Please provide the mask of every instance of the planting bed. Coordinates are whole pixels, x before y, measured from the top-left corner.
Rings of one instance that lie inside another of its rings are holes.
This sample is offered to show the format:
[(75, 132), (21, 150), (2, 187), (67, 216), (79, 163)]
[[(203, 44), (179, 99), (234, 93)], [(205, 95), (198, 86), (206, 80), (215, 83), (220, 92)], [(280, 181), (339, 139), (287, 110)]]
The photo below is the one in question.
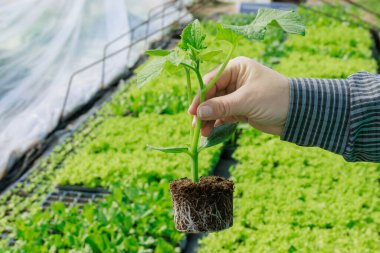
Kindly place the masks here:
[[(202, 239), (199, 252), (356, 252), (380, 252), (380, 232), (380, 188), (378, 182), (380, 175), (380, 165), (368, 163), (347, 163), (340, 156), (315, 148), (305, 148), (282, 142), (277, 138), (249, 129), (244, 129), (238, 141), (238, 148), (234, 155), (238, 162), (237, 168), (231, 168), (232, 177), (236, 185), (234, 204), (235, 224), (231, 229), (215, 234), (210, 234)], [(284, 44), (284, 55), (274, 68), (284, 74), (293, 77), (346, 78), (349, 74), (362, 70), (375, 73), (377, 66), (371, 55), (372, 42), (369, 31), (320, 16), (308, 15), (307, 37), (290, 37)]]
[[(185, 72), (178, 72), (173, 76), (164, 76), (158, 81), (147, 84), (144, 89), (138, 89), (134, 77), (116, 93), (111, 100), (60, 146), (34, 170), (0, 197), (0, 252), (124, 252), (179, 252), (185, 235), (175, 230), (168, 186), (172, 180), (190, 175), (190, 167), (186, 156), (173, 156), (145, 150), (146, 144), (165, 146), (188, 142), (188, 128), (187, 101), (184, 87), (186, 80)], [(209, 234), (203, 239), (199, 252), (372, 252), (380, 251), (379, 185), (380, 169), (379, 165), (364, 163), (349, 164), (340, 157), (315, 148), (307, 149), (282, 142), (276, 138), (245, 128), (238, 140), (239, 147), (233, 155), (239, 164), (230, 171), (235, 184), (234, 203), (234, 226), (222, 232)], [(262, 42), (253, 43), (243, 40), (237, 48), (235, 55), (243, 55), (254, 58), (289, 76), (312, 77), (346, 77), (352, 73), (363, 70), (375, 73), (377, 66), (371, 55), (372, 42), (369, 32), (348, 23), (342, 23), (302, 9), (307, 21), (307, 37), (286, 36), (275, 31), (269, 31), (269, 36)], [(207, 176), (221, 156), (221, 145), (203, 152), (200, 161), (200, 175)], [(244, 24), (254, 17), (241, 15), (224, 17), (224, 22)], [(213, 21), (204, 21), (203, 26), (210, 32), (210, 42), (216, 30)], [(204, 74), (225, 56), (221, 54), (201, 70)], [(108, 192), (86, 193), (82, 188), (101, 188)], [(222, 42), (211, 43), (211, 49), (226, 49)], [(15, 239), (13, 247), (6, 247), (11, 237)], [(56, 200), (64, 200), (64, 194), (73, 204), (65, 203)], [(100, 194), (102, 201), (90, 201)], [(56, 189), (56, 184), (64, 187)], [(83, 201), (83, 205), (74, 204)]]
[(378, 232), (380, 231), (379, 198), (380, 189), (377, 181), (380, 175), (380, 165), (366, 163), (352, 164), (345, 162), (341, 157), (316, 148), (310, 148), (306, 149), (292, 144), (286, 144), (271, 136), (252, 130), (244, 130), (238, 141), (239, 146), (233, 155), (238, 161), (236, 168), (231, 168), (232, 178), (235, 182), (234, 211), (235, 216), (234, 225), (231, 229), (214, 234), (210, 234), (202, 239), (200, 252), (378, 252), (380, 243)]

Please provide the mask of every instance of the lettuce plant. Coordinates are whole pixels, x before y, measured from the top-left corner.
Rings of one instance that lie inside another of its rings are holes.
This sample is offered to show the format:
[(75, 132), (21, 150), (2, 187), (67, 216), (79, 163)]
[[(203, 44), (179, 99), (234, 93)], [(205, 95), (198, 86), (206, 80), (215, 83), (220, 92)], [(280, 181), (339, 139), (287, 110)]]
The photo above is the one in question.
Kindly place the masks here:
[[(268, 27), (272, 26), (281, 28), (285, 32), (304, 35), (305, 29), (301, 17), (293, 11), (288, 11), (269, 9), (261, 9), (254, 20), (249, 24), (241, 26), (218, 24), (216, 39), (224, 41), (230, 44), (225, 60), (222, 62), (216, 75), (209, 83), (204, 83), (202, 79), (202, 75), (200, 70), (202, 62), (208, 61), (218, 54), (222, 53), (222, 50), (208, 50), (205, 41), (206, 36), (203, 32), (199, 21), (195, 20), (185, 27), (181, 36), (181, 40), (176, 49), (172, 50), (149, 50), (145, 53), (155, 57), (138, 73), (137, 82), (140, 87), (158, 77), (164, 70), (172, 73), (182, 69), (185, 71), (187, 79), (187, 96), (189, 105), (192, 101), (192, 88), (190, 75), (192, 73), (196, 75), (198, 83), (198, 91), (200, 103), (204, 102), (207, 93), (215, 84), (227, 65), (240, 39), (245, 38), (251, 40), (263, 40)], [(237, 125), (233, 124), (227, 124), (221, 125), (215, 128), (208, 138), (200, 138), (201, 120), (197, 119), (195, 129), (189, 121), (190, 129), (190, 144), (186, 146), (166, 147), (158, 147), (148, 146), (148, 149), (153, 149), (168, 153), (186, 153), (191, 157), (192, 163), (192, 177), (194, 182), (198, 182), (198, 154), (204, 149), (218, 144), (224, 142), (234, 131)]]
[(372, 163), (347, 163), (342, 157), (315, 147), (309, 150), (290, 143), (285, 143), (274, 137), (251, 128), (243, 129), (238, 141), (238, 147), (233, 156), (238, 161), (238, 165), (230, 169), (235, 184), (234, 201), (234, 226), (230, 229), (217, 233), (211, 233), (202, 239), (198, 253), (241, 252), (314, 252), (324, 253), (333, 252), (379, 252), (380, 238), (378, 234), (380, 221), (379, 208), (379, 197), (380, 190), (377, 180), (380, 173), (378, 164)]

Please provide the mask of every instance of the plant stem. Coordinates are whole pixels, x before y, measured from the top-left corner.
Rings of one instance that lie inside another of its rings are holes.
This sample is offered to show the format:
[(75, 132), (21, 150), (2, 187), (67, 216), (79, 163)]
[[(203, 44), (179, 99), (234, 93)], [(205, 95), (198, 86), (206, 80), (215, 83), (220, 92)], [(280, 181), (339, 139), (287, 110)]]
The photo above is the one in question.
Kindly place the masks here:
[(192, 146), (191, 150), (192, 156), (192, 170), (193, 180), (196, 184), (199, 180), (198, 175), (198, 145), (200, 134), (201, 123), (202, 123), (200, 119), (197, 119), (196, 121), (196, 125), (194, 133)]
[(190, 65), (185, 63), (181, 63), (182, 66), (186, 68), (193, 69), (191, 70), (195, 71), (195, 68), (194, 67)]
[(198, 170), (198, 154), (199, 156), (198, 152), (194, 153), (193, 152), (192, 161), (192, 166), (193, 164), (192, 170), (193, 182), (197, 183), (199, 181)]
[[(228, 63), (231, 58), (236, 45), (233, 45), (230, 50), (225, 60), (214, 78), (206, 85), (204, 85), (199, 68), (199, 60), (196, 61), (196, 66), (194, 71), (195, 71), (198, 80), (199, 86), (199, 93), (200, 95), (199, 100), (199, 104), (204, 103), (206, 95), (208, 91), (216, 82), (226, 67)], [(198, 156), (199, 152), (198, 147), (202, 122), (198, 117), (197, 119), (195, 128), (193, 133), (193, 137), (191, 149), (192, 163), (192, 170), (193, 180), (196, 184), (199, 180), (198, 173)]]
[[(192, 157), (192, 170), (193, 180), (196, 184), (199, 180), (198, 173), (198, 141), (199, 143), (201, 124), (202, 124), (201, 120), (197, 118), (196, 123), (196, 125), (193, 133), (193, 137), (191, 149)], [(200, 99), (200, 103), (204, 102), (204, 97), (201, 92), (204, 86), (204, 84), (200, 73), (199, 66), (199, 62), (197, 59), (196, 63), (195, 72), (198, 79), (199, 87)]]
[(233, 52), (236, 47), (236, 45), (233, 45), (230, 50), (225, 60), (215, 76), (214, 77), (202, 90), (202, 93), (207, 94), (207, 93), (211, 88), (217, 81), (226, 67), (228, 63), (232, 56)]
[(199, 59), (196, 63), (195, 71), (198, 81), (200, 87), (200, 91), (204, 88), (204, 84), (203, 81), (199, 68)]
[[(190, 106), (192, 102), (192, 97), (191, 84), (190, 71), (188, 67), (184, 67), (185, 71), (186, 71), (187, 85), (187, 90), (188, 106)], [(190, 115), (189, 117), (190, 119), (190, 141), (192, 140), (194, 132), (194, 130), (192, 126), (192, 122), (193, 116)]]

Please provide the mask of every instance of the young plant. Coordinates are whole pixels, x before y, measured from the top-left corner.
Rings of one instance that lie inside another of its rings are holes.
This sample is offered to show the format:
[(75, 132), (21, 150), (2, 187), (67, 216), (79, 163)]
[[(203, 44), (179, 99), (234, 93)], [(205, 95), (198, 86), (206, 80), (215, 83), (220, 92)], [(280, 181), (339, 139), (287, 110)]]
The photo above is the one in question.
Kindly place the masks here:
[[(186, 73), (187, 81), (187, 95), (189, 105), (192, 101), (192, 96), (191, 73), (195, 74), (198, 82), (198, 91), (200, 103), (204, 102), (207, 93), (215, 84), (231, 59), (234, 51), (237, 46), (240, 39), (245, 38), (251, 40), (263, 40), (268, 26), (278, 27), (289, 33), (305, 35), (305, 29), (301, 17), (293, 11), (288, 11), (269, 9), (260, 9), (257, 14), (256, 18), (250, 24), (241, 26), (218, 24), (218, 30), (216, 39), (225, 41), (230, 44), (230, 48), (215, 77), (208, 83), (204, 83), (202, 79), (201, 68), (201, 63), (209, 60), (223, 51), (219, 50), (208, 50), (205, 41), (206, 36), (202, 31), (201, 25), (199, 21), (195, 20), (186, 26), (183, 31), (181, 36), (181, 40), (176, 49), (172, 50), (149, 50), (144, 53), (155, 57), (137, 74), (137, 82), (140, 87), (149, 82), (153, 81), (165, 70), (169, 72), (177, 71), (181, 68)], [(192, 121), (190, 117), (189, 123), (190, 131), (190, 142), (187, 146), (169, 147), (154, 147), (148, 145), (148, 149), (157, 150), (167, 153), (184, 153), (190, 155), (192, 162), (192, 178), (195, 183), (199, 182), (198, 169), (198, 155), (203, 149), (214, 146), (225, 141), (235, 130), (237, 124), (224, 124), (215, 128), (208, 138), (200, 137), (201, 121), (197, 118), (195, 128), (192, 127)]]

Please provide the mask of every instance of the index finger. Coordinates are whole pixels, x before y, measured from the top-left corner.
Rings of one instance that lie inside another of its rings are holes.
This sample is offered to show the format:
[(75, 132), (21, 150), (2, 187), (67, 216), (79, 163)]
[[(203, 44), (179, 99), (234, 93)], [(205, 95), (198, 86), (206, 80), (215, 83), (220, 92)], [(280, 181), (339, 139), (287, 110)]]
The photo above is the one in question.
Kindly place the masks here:
[[(205, 100), (215, 97), (219, 93), (224, 90), (234, 90), (236, 87), (236, 80), (238, 71), (236, 62), (235, 58), (227, 64), (227, 66), (218, 79), (213, 87), (208, 91), (206, 95)], [(205, 85), (211, 81), (215, 77), (221, 66), (217, 66), (219, 67), (213, 69), (202, 78)], [(189, 108), (188, 112), (193, 115), (196, 115), (197, 108), (199, 104), (199, 92), (194, 98), (192, 103)], [(225, 92), (222, 93), (225, 94)]]

